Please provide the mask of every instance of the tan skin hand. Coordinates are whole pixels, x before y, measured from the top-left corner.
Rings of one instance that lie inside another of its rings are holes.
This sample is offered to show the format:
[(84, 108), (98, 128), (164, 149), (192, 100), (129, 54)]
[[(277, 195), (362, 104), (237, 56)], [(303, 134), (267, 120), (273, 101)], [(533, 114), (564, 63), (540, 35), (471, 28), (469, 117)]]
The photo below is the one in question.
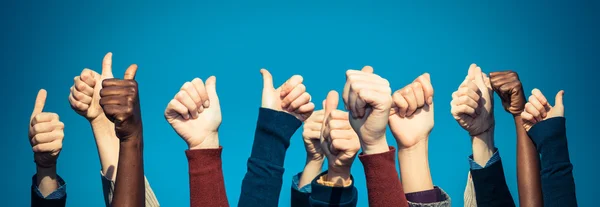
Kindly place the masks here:
[(324, 110), (318, 110), (313, 113), (304, 123), (302, 136), (303, 138), (304, 144), (307, 154), (307, 159), (314, 161), (324, 161), (325, 156), (320, 146), (320, 142), (321, 130), (325, 116)]
[(165, 118), (177, 133), (181, 137), (185, 140), (190, 149), (212, 149), (219, 148), (218, 131), (222, 118), (220, 105), (216, 90), (216, 77), (212, 76), (206, 80), (206, 85), (200, 78), (195, 78), (190, 82), (186, 82), (175, 96), (169, 103), (165, 111)]
[(302, 76), (294, 75), (278, 88), (274, 88), (272, 75), (265, 69), (261, 69), (260, 71), (263, 77), (262, 107), (278, 111), (283, 111), (292, 115), (302, 122), (309, 118), (315, 107), (314, 103), (312, 103), (310, 94), (306, 92), (306, 86), (302, 83), (303, 79)]
[(471, 64), (468, 75), (459, 88), (459, 89), (452, 94), (451, 112), (456, 121), (472, 136), (476, 136), (488, 131), (495, 126), (493, 111), (493, 92), (490, 81), (477, 65)]
[(90, 69), (84, 69), (80, 75), (74, 78), (74, 84), (70, 90), (69, 101), (72, 109), (92, 123), (96, 123), (106, 125), (113, 125), (106, 117), (99, 103), (100, 97), (100, 91), (102, 88), (102, 83), (104, 80), (114, 78), (112, 72), (112, 53), (108, 52), (103, 60), (102, 67), (102, 75)]
[(525, 111), (521, 115), (523, 122), (523, 126), (528, 132), (534, 124), (550, 118), (559, 117), (564, 117), (564, 106), (563, 101), (564, 91), (560, 91), (556, 94), (555, 101), (555, 105), (551, 106), (546, 98), (539, 89), (533, 89), (532, 94), (529, 98), (529, 102), (525, 106)]
[(426, 73), (417, 78), (412, 83), (397, 91), (392, 95), (393, 105), (389, 118), (389, 125), (393, 135), (396, 138), (400, 148), (411, 148), (421, 141), (427, 139), (434, 125), (433, 96), (433, 87), (430, 80), (430, 75)]
[(62, 149), (62, 143), (64, 136), (64, 124), (59, 120), (59, 116), (55, 113), (43, 112), (47, 93), (43, 88), (38, 93), (33, 112), (31, 116), (29, 128), (29, 140), (34, 152), (34, 160), (39, 167), (50, 168), (55, 166), (59, 155)]

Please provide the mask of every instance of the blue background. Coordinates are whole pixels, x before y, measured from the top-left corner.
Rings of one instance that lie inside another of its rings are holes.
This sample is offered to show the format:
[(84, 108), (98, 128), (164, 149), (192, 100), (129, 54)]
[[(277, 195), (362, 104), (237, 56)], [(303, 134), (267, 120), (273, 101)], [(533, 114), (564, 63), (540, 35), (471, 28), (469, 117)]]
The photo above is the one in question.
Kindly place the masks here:
[[(263, 66), (273, 73), (277, 85), (295, 73), (303, 75), (309, 92), (318, 105), (330, 89), (341, 90), (345, 80), (344, 71), (351, 68), (358, 69), (365, 65), (372, 65), (377, 73), (390, 81), (395, 91), (425, 71), (431, 73), (436, 95), (436, 125), (430, 137), (430, 161), (434, 183), (447, 191), (451, 195), (454, 206), (463, 206), (463, 193), (469, 167), (467, 157), (471, 152), (469, 137), (451, 117), (449, 104), (452, 94), (466, 75), (469, 64), (475, 61), (486, 72), (509, 69), (518, 71), (528, 96), (533, 87), (539, 87), (552, 101), (557, 90), (564, 89), (570, 150), (580, 206), (592, 206), (597, 199), (598, 169), (597, 153), (593, 154), (600, 142), (592, 130), (599, 114), (595, 106), (598, 83), (595, 79), (598, 60), (600, 7), (598, 1), (503, 1), (488, 3), (477, 1), (396, 1), (378, 2), (334, 1), (261, 1), (161, 2), (71, 1), (2, 1), (0, 17), (2, 31), (0, 63), (2, 70), (0, 77), (3, 114), (2, 126), (4, 133), (0, 156), (4, 164), (0, 173), (2, 180), (0, 201), (11, 206), (28, 206), (31, 177), (35, 172), (30, 145), (27, 140), (26, 129), (38, 88), (47, 88), (49, 95), (45, 111), (58, 112), (66, 126), (64, 148), (60, 156), (58, 173), (68, 182), (68, 206), (103, 206), (100, 176), (100, 165), (94, 140), (88, 122), (70, 109), (67, 99), (72, 80), (85, 66), (100, 72), (102, 58), (109, 50), (114, 53), (114, 74), (120, 78), (129, 64), (137, 62), (145, 132), (145, 171), (162, 206), (189, 206), (189, 190), (185, 144), (164, 120), (163, 112), (167, 104), (185, 81), (216, 75), (218, 92), (221, 99), (224, 119), (220, 132), (220, 141), (225, 148), (223, 160), (229, 204), (236, 205), (250, 152), (262, 85), (259, 70)], [(515, 133), (512, 117), (504, 112), (496, 95), (496, 142), (503, 159), (507, 181), (513, 196), (517, 200)], [(289, 206), (291, 176), (302, 170), (305, 156), (299, 130), (292, 139), (292, 144), (287, 153), (285, 178), (280, 200), (280, 206)], [(352, 170), (360, 193), (359, 206), (367, 206), (367, 193), (361, 163), (356, 161)], [(396, 145), (390, 133), (388, 143)]]

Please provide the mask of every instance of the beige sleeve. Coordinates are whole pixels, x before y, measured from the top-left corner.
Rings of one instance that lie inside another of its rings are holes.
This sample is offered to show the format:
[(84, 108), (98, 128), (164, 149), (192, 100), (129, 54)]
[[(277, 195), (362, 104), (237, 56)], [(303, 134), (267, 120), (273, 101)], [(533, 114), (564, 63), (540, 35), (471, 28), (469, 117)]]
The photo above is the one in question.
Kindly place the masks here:
[(474, 187), (471, 175), (471, 174), (469, 171), (466, 187), (464, 193), (464, 206), (467, 207), (477, 207), (475, 190)]
[[(102, 184), (104, 195), (104, 197), (105, 203), (107, 207), (111, 204), (114, 192), (115, 182), (106, 178), (101, 171)], [(144, 177), (145, 181), (145, 206), (148, 207), (159, 207), (160, 205), (146, 177)]]

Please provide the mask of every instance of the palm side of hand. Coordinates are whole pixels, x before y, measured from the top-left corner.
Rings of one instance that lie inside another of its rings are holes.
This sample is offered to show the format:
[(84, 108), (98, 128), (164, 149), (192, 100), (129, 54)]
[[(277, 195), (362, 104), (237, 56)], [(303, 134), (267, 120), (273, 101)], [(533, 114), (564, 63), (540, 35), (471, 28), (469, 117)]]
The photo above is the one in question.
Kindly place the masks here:
[(398, 143), (404, 148), (409, 148), (415, 145), (424, 139), (427, 139), (434, 125), (434, 115), (433, 104), (430, 106), (426, 105), (422, 108), (417, 110), (412, 116), (408, 117), (401, 117), (396, 113), (392, 113), (389, 118), (389, 123), (390, 129), (394, 137), (398, 139)]

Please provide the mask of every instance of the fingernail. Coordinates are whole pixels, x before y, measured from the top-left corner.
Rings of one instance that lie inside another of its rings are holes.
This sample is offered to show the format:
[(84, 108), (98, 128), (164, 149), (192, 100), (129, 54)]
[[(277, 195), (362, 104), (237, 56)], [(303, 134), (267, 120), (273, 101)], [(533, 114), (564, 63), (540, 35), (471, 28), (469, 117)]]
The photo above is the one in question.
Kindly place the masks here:
[(427, 101), (430, 106), (432, 103), (432, 97), (429, 97)]
[(206, 100), (203, 104), (203, 105), (205, 108), (209, 107), (209, 103), (210, 104), (208, 100)]

